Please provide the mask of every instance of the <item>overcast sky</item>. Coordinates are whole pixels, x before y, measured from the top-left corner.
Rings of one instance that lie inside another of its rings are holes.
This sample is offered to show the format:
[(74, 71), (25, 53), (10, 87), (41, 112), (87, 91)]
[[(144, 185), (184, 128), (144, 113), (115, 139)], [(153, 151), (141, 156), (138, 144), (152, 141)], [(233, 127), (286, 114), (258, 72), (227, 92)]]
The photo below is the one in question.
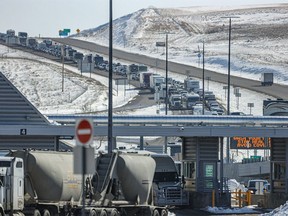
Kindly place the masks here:
[[(58, 31), (64, 28), (71, 29), (71, 33), (76, 33), (76, 29), (83, 30), (93, 28), (108, 22), (109, 18), (109, 0), (0, 0), (0, 32), (6, 32), (7, 29), (13, 29), (17, 32), (22, 31), (27, 32), (31, 36), (58, 36)], [(113, 0), (113, 19), (120, 17), (127, 14), (132, 13), (140, 9), (152, 6), (160, 8), (175, 7), (204, 6), (231, 6), (240, 5), (259, 4), (288, 3), (288, 0), (203, 0), (199, 1), (193, 0)]]

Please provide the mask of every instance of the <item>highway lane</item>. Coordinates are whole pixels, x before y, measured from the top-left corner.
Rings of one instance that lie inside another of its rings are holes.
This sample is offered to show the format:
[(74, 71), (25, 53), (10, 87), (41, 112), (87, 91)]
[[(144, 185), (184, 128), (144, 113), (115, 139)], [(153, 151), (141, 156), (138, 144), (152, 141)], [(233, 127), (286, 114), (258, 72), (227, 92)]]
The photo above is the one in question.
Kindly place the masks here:
[[(245, 78), (231, 75), (231, 85), (243, 88), (249, 89), (256, 92), (262, 93), (278, 98), (288, 99), (288, 86), (278, 84), (274, 84), (271, 86), (261, 86), (260, 81), (252, 80)], [(157, 62), (157, 67), (161, 69), (165, 70), (165, 60), (162, 60), (140, 54), (131, 53), (122, 50), (114, 49), (113, 52), (113, 57), (133, 62), (134, 63), (144, 64), (148, 66), (155, 67)], [(56, 42), (91, 51), (96, 53), (108, 55), (108, 47), (107, 47), (90, 42), (69, 38), (50, 38)], [(198, 68), (191, 66), (179, 63), (169, 61), (169, 72), (173, 72), (182, 74), (186, 75), (186, 71), (190, 71), (191, 76), (193, 76), (202, 79), (202, 75), (203, 71), (202, 68)], [(205, 70), (205, 77), (210, 77), (212, 81), (223, 83), (227, 83), (227, 75), (208, 70)]]

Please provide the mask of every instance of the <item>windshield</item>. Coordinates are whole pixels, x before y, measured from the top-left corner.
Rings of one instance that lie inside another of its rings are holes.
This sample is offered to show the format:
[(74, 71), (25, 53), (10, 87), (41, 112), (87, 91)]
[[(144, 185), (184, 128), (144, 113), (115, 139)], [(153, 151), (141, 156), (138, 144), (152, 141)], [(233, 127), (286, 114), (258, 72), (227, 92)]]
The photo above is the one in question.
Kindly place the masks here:
[(199, 98), (197, 97), (188, 97), (187, 100), (189, 102), (194, 102), (199, 101)]
[(0, 161), (0, 167), (10, 167), (11, 166), (11, 162), (9, 161)]
[(177, 172), (156, 172), (154, 176), (154, 178), (153, 182), (177, 182), (179, 181)]

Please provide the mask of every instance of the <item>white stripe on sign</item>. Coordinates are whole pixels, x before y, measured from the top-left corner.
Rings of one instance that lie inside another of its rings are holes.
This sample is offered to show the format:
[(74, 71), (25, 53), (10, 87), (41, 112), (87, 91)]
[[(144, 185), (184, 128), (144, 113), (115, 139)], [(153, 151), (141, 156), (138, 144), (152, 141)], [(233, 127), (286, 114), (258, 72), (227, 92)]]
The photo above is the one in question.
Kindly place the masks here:
[(79, 135), (91, 134), (91, 129), (79, 129), (78, 132)]

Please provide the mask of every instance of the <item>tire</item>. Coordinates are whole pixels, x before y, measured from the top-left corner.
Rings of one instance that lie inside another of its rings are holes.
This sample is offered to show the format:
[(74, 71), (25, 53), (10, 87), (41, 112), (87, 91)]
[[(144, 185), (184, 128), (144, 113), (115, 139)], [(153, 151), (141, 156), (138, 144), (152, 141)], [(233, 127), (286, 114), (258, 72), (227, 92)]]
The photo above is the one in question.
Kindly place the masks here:
[(43, 216), (51, 216), (50, 211), (48, 209), (44, 209), (43, 212)]
[(107, 211), (104, 209), (103, 208), (100, 214), (100, 216), (108, 216)]
[(166, 209), (162, 209), (161, 214), (161, 216), (168, 216), (168, 211)]
[(41, 214), (39, 210), (37, 209), (35, 209), (33, 215), (34, 216), (41, 216)]
[(96, 210), (92, 209), (91, 211), (90, 209), (89, 216), (98, 216), (100, 214), (97, 214)]
[(120, 214), (118, 210), (117, 209), (113, 209), (111, 212), (110, 216), (120, 216)]
[(156, 208), (153, 212), (153, 216), (160, 216), (159, 212)]

